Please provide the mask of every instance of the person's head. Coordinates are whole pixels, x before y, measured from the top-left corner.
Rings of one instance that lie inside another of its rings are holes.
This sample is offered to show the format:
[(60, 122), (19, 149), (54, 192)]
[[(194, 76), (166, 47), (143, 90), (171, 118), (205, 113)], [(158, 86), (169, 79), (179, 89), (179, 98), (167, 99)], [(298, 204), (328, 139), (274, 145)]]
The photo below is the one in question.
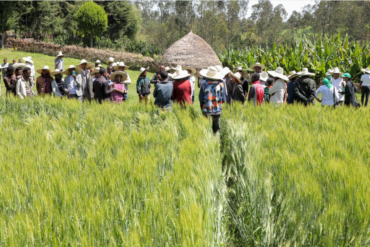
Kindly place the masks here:
[(259, 73), (253, 73), (251, 76), (251, 82), (253, 83), (257, 81), (259, 81), (260, 77)]
[(107, 70), (104, 68), (100, 68), (99, 72), (100, 74), (100, 76), (106, 77), (107, 75)]
[(341, 76), (346, 83), (348, 82), (351, 77), (352, 76), (348, 73), (346, 73)]
[(7, 58), (4, 58), (3, 62), (4, 60), (4, 63), (7, 63)]
[[(23, 69), (23, 76), (26, 80), (27, 79), (31, 76), (31, 69), (28, 67), (27, 67)], [(20, 71), (22, 71), (21, 69)]]
[(261, 73), (262, 69), (261, 67), (256, 67), (258, 66), (254, 67), (254, 71), (257, 73)]
[(74, 70), (75, 72), (75, 68), (71, 68), (69, 69), (69, 73), (71, 76)]
[(18, 75), (22, 75), (22, 68), (17, 68), (15, 74)]
[(339, 73), (333, 73), (333, 77), (334, 79), (338, 79), (340, 75)]
[(62, 77), (62, 75), (60, 74), (55, 74), (54, 77), (56, 80), (60, 80)]
[(146, 70), (142, 72), (140, 76), (142, 77), (146, 77), (147, 75), (147, 71)]
[(122, 75), (118, 74), (115, 76), (115, 81), (119, 83), (122, 82)]
[(107, 68), (107, 72), (110, 74), (111, 72), (112, 74), (113, 68), (110, 64)]
[(119, 66), (118, 69), (120, 71), (125, 71), (125, 68), (127, 67), (123, 66)]
[(168, 79), (168, 72), (164, 70), (162, 71), (161, 71), (159, 75), (162, 81), (164, 81)]
[(7, 74), (9, 75), (13, 75), (14, 73), (14, 67), (12, 66), (8, 66), (7, 70)]
[(14, 58), (12, 62), (14, 65), (16, 62), (16, 60)]
[(270, 87), (268, 86), (271, 86), (273, 84), (274, 80), (273, 78), (269, 78), (266, 80), (266, 84), (265, 82), (266, 86)]
[(290, 79), (291, 81), (295, 82), (298, 78), (298, 76), (295, 77)]
[(47, 75), (49, 74), (49, 70), (45, 69), (42, 69), (42, 75), (46, 76)]
[(190, 76), (192, 74), (192, 70), (188, 69), (187, 68), (187, 72), (189, 73)]
[(82, 70), (85, 70), (87, 66), (87, 63), (82, 63), (80, 66)]
[(17, 62), (22, 63), (22, 59), (18, 59), (20, 60)]
[(165, 71), (165, 68), (162, 64), (159, 69), (159, 72)]

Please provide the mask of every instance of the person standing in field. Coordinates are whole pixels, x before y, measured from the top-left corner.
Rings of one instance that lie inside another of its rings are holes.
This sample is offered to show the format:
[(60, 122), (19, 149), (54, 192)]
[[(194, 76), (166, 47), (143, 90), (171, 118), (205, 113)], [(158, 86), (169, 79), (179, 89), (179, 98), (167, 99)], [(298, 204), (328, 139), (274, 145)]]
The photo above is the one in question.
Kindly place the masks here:
[[(14, 58), (12, 61), (12, 64), (16, 64), (16, 60)], [(22, 71), (22, 73), (23, 73), (23, 72)]]
[(95, 65), (95, 69), (97, 67), (101, 67), (101, 61), (100, 60), (96, 60)]
[[(23, 69), (27, 67), (25, 64), (21, 63), (15, 63), (13, 66), (15, 70), (15, 75), (17, 79), (17, 82), (23, 75)], [(32, 74), (32, 71), (31, 72)]]
[[(4, 58), (3, 63), (2, 65), (1, 63), (1, 72), (2, 72), (1, 74), (4, 82), (5, 84), (5, 78), (7, 74), (7, 69), (9, 65), (7, 62), (7, 58)], [(0, 88), (0, 96), (1, 94), (1, 86)], [(0, 83), (1, 81), (1, 75), (0, 77)], [(14, 71), (13, 72), (14, 74)]]
[(114, 88), (111, 88), (108, 83), (108, 81), (104, 78), (106, 78), (107, 72), (105, 68), (100, 68), (99, 73), (100, 77), (95, 80), (93, 84), (94, 100), (99, 102), (99, 104), (102, 104), (103, 101), (109, 100), (110, 96), (110, 95), (114, 90)]
[(262, 86), (260, 80), (259, 82), (260, 76), (261, 75), (257, 73), (253, 73), (251, 77), (251, 81), (252, 85), (250, 89), (248, 97), (248, 102), (253, 101), (254, 105), (256, 105), (261, 106), (263, 102), (264, 96), (264, 86)]
[(222, 112), (222, 105), (226, 100), (226, 92), (225, 85), (223, 81), (224, 75), (218, 72), (215, 67), (212, 66), (207, 69), (204, 69), (199, 72), (202, 77), (206, 80), (201, 86), (199, 96), (199, 100), (201, 109), (204, 116), (212, 118), (212, 130), (215, 135), (220, 132), (221, 128), (220, 123), (220, 119)]
[[(345, 83), (341, 77), (339, 76), (342, 74), (337, 66), (333, 71), (333, 77), (331, 82), (333, 86), (337, 89), (338, 93), (344, 92), (343, 91), (345, 87)], [(339, 100), (338, 104), (341, 105), (343, 105), (344, 99), (344, 95), (340, 94), (339, 95)]]
[(165, 68), (162, 64), (159, 68), (159, 71), (154, 74), (150, 82), (152, 84), (154, 84), (154, 86), (158, 83), (160, 82), (159, 75), (162, 71), (165, 71)]
[(64, 72), (57, 69), (50, 74), (53, 76), (54, 76), (54, 80), (52, 82), (52, 89), (54, 97), (58, 96), (59, 97), (63, 98), (65, 94), (66, 96), (65, 86), (65, 82), (62, 76)]
[(230, 72), (230, 76), (232, 81), (234, 85), (231, 92), (228, 93), (231, 94), (231, 101), (234, 102), (239, 102), (242, 104), (244, 104), (246, 98), (245, 97), (245, 96), (243, 88), (243, 81), (241, 80), (242, 76), (239, 71), (234, 74), (235, 73)]
[[(262, 100), (266, 103), (269, 103), (270, 101), (271, 94), (270, 96), (269, 91), (272, 86), (274, 82), (274, 79), (272, 78), (268, 78), (265, 82), (266, 87), (264, 87), (264, 100)], [(261, 82), (261, 77), (260, 80)]]
[(90, 103), (94, 96), (93, 87), (90, 69), (93, 67), (93, 64), (89, 63), (84, 59), (82, 59), (78, 65), (76, 67), (80, 72), (79, 74), (81, 75), (82, 83), (83, 97), (84, 101), (86, 98)]
[(22, 99), (29, 97), (27, 98), (34, 98), (32, 97), (36, 94), (33, 91), (34, 82), (31, 76), (31, 70), (29, 67), (25, 67), (23, 70), (23, 76), (17, 81), (16, 88), (16, 94)]
[(55, 70), (64, 71), (64, 62), (63, 58), (64, 56), (61, 50), (58, 54), (56, 59), (55, 60)]
[(294, 104), (295, 98), (295, 91), (294, 93), (295, 88), (295, 84), (298, 77), (298, 73), (297, 75), (296, 71), (291, 71), (289, 77), (290, 82), (287, 85), (287, 103), (290, 104)]
[(110, 64), (108, 67), (107, 65), (107, 78), (105, 78), (109, 81), (111, 81), (113, 79), (114, 81), (114, 78), (111, 78), (111, 74), (113, 73), (113, 68)]
[(122, 82), (125, 81), (127, 78), (127, 73), (122, 71), (117, 71), (113, 73), (112, 73), (111, 77), (113, 80), (112, 88), (114, 89), (110, 96), (112, 102), (117, 103), (122, 103), (124, 99), (125, 88), (125, 84)]
[(68, 99), (76, 99), (82, 103), (84, 101), (83, 100), (82, 79), (81, 74), (77, 74), (74, 65), (70, 65), (68, 69), (64, 72), (66, 76), (65, 81), (65, 90), (68, 96)]
[[(323, 83), (325, 85), (320, 86), (316, 92), (315, 93), (315, 97), (317, 101), (321, 102), (322, 106), (331, 106), (336, 105), (339, 99), (339, 93), (334, 86), (333, 86), (328, 78), (324, 78)], [(322, 95), (322, 99), (320, 101), (319, 97), (320, 93)]]
[(141, 68), (140, 71), (141, 72), (137, 80), (137, 85), (136, 83), (137, 92), (139, 97), (139, 101), (141, 104), (143, 100), (145, 100), (145, 104), (148, 104), (150, 101), (151, 85), (149, 77), (147, 77), (147, 69), (143, 68)]
[(192, 92), (191, 97), (192, 103), (194, 103), (195, 97), (195, 84), (196, 80), (195, 78), (196, 72), (197, 72), (195, 68), (189, 67), (183, 67), (183, 69), (187, 71), (189, 74), (190, 75), (189, 78), (188, 78), (191, 83), (192, 88)]
[[(262, 70), (265, 69), (265, 66), (259, 63), (256, 63), (250, 66), (251, 71), (252, 70), (256, 73), (260, 74), (260, 78), (261, 76)], [(260, 81), (261, 85), (264, 86), (265, 86), (265, 83), (264, 83)]]
[(368, 68), (364, 69), (361, 71), (365, 73), (361, 76), (360, 82), (361, 88), (361, 104), (366, 107), (368, 104), (369, 97), (370, 93), (370, 69)]
[[(35, 79), (35, 74), (36, 76), (35, 70), (34, 63), (31, 56), (27, 56), (29, 57), (24, 57), (23, 59), (25, 62), (26, 66), (30, 68), (31, 70), (31, 76), (34, 81)], [(20, 63), (22, 63), (21, 59), (19, 62)]]
[(15, 74), (15, 70), (13, 66), (11, 65), (7, 67), (7, 73), (3, 79), (4, 79), (4, 83), (6, 88), (6, 95), (12, 95), (16, 96), (16, 89), (17, 79)]
[(39, 96), (44, 95), (51, 95), (52, 93), (52, 88), (51, 84), (53, 80), (53, 79), (50, 74), (50, 70), (48, 66), (44, 66), (44, 68), (40, 69), (37, 70), (38, 73), (41, 74), (36, 80), (36, 86), (38, 93)]
[(155, 85), (155, 90), (154, 88), (153, 96), (155, 97), (155, 101), (154, 103), (157, 107), (168, 110), (171, 110), (171, 98), (173, 89), (173, 85), (172, 83), (168, 81), (168, 75), (167, 71), (161, 71), (159, 75), (158, 76), (160, 80), (160, 82)]
[(345, 83), (345, 89), (343, 93), (345, 97), (344, 101), (344, 105), (356, 107), (360, 105), (360, 104), (356, 102), (356, 88), (351, 80), (351, 75), (348, 73), (346, 73), (341, 76), (343, 79)]
[(172, 77), (174, 81), (173, 84), (173, 90), (172, 97), (175, 101), (176, 102), (180, 104), (181, 106), (186, 107), (186, 104), (192, 104), (191, 96), (192, 94), (192, 87), (191, 82), (189, 79), (190, 74), (189, 74), (187, 70), (184, 70), (180, 67), (179, 69), (178, 67)]
[(295, 101), (298, 103), (304, 104), (306, 106), (314, 103), (316, 88), (316, 82), (312, 79), (309, 77), (315, 75), (314, 73), (310, 73), (307, 68), (303, 68), (302, 70), (303, 71), (298, 73), (299, 76), (302, 76), (296, 81), (295, 86)]
[(112, 66), (113, 68), (114, 58), (113, 57), (109, 57), (109, 59), (107, 61), (108, 66)]
[(247, 71), (242, 67), (238, 67), (234, 72), (234, 73), (238, 73), (237, 72), (241, 74), (241, 78), (240, 79), (242, 83), (243, 91), (245, 98), (245, 100), (248, 96), (249, 88), (249, 83), (247, 79), (245, 78), (247, 74)]
[(284, 75), (284, 70), (280, 67), (279, 67), (274, 71), (268, 71), (268, 75), (269, 74), (274, 78), (274, 82), (269, 90), (269, 94), (271, 95), (270, 99), (270, 103), (273, 103), (277, 105), (280, 104), (286, 104), (287, 86), (286, 82), (290, 80), (289, 79), (288, 77)]
[(131, 79), (129, 75), (125, 70), (129, 68), (129, 66), (127, 66), (123, 63), (125, 62), (118, 62), (120, 63), (116, 63), (118, 64), (112, 68), (114, 68), (114, 71), (121, 71), (126, 73), (127, 75), (127, 77), (125, 81), (124, 79), (125, 88), (125, 92), (123, 96), (124, 96), (124, 100), (128, 100), (128, 85), (132, 83)]

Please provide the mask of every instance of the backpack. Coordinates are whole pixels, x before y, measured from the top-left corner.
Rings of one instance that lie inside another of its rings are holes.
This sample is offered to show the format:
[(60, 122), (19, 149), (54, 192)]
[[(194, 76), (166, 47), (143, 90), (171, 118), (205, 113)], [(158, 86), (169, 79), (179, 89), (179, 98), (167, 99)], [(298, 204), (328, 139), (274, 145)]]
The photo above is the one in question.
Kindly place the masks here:
[(225, 89), (223, 83), (220, 81), (214, 81), (208, 80), (202, 85), (204, 94), (202, 112), (205, 113), (216, 113), (221, 111), (221, 109), (223, 102), (222, 100), (224, 91)]

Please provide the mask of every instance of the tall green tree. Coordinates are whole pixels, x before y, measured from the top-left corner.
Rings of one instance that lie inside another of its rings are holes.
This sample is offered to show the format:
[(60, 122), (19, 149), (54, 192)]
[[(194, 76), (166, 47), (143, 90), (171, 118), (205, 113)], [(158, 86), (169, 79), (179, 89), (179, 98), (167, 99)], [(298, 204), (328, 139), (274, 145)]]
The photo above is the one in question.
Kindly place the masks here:
[(0, 33), (2, 34), (1, 47), (2, 48), (4, 48), (5, 42), (6, 31), (9, 29), (10, 25), (11, 24), (9, 20), (10, 18), (13, 14), (13, 8), (15, 4), (15, 2), (7, 1), (1, 1), (0, 4)]
[(106, 29), (108, 24), (108, 20), (107, 15), (103, 7), (93, 2), (85, 2), (78, 10), (75, 15), (75, 18), (78, 24), (79, 31), (83, 34), (90, 37), (90, 47), (93, 47), (93, 37), (99, 35), (101, 36)]

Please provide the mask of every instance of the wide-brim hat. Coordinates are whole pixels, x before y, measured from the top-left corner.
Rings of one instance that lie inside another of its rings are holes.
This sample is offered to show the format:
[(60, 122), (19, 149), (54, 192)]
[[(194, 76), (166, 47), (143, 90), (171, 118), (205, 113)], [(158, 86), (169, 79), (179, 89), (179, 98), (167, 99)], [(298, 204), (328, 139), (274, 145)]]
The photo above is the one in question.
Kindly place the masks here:
[(91, 63), (86, 61), (85, 59), (82, 59), (78, 65), (76, 65), (76, 68), (81, 68), (81, 65), (85, 63), (86, 63), (86, 68), (89, 69), (93, 68), (94, 66), (95, 65)]
[(112, 63), (114, 62), (114, 58), (113, 57), (109, 57), (108, 61), (107, 59), (107, 64)]
[(215, 65), (217, 66), (213, 66), (217, 69), (217, 72), (220, 72), (223, 68), (223, 66), (219, 65)]
[(167, 72), (171, 70), (171, 68), (167, 66), (166, 68), (165, 66), (165, 71), (167, 71)]
[(224, 67), (219, 73), (223, 76), (223, 78), (227, 75), (231, 73), (232, 72), (228, 67)]
[(49, 66), (45, 65), (44, 68), (38, 69), (35, 71), (38, 72), (40, 75), (42, 72), (42, 70), (46, 70), (50, 72), (49, 73), (51, 72), (49, 68)]
[(295, 71), (291, 71), (289, 74), (288, 78), (291, 79), (293, 79), (299, 76), (299, 74)]
[(80, 73), (80, 69), (76, 68), (74, 65), (70, 65), (68, 68), (68, 70), (67, 68), (64, 72), (65, 75), (71, 75), (69, 71), (71, 69), (75, 69), (76, 71), (76, 73)]
[(183, 70), (190, 70), (191, 71), (191, 75), (195, 75), (197, 71), (196, 70), (195, 68), (189, 67), (183, 67)]
[(130, 66), (125, 65), (124, 62), (120, 62), (116, 64), (113, 68), (114, 70), (118, 70), (120, 66), (121, 67), (125, 67), (127, 70)]
[(338, 74), (342, 75), (344, 73), (340, 71), (338, 67), (334, 68), (332, 75), (333, 74)]
[(172, 79), (177, 80), (183, 79), (188, 77), (191, 76), (188, 72), (187, 70), (178, 69), (172, 74), (171, 78), (172, 76)]
[(58, 52), (57, 57), (60, 57), (65, 55), (61, 52), (63, 51), (59, 51), (59, 54)]
[(34, 64), (33, 60), (32, 62), (32, 57), (30, 56), (26, 57), (25, 57), (22, 59), (26, 62), (30, 62), (28, 63)]
[(247, 70), (242, 67), (237, 67), (234, 71), (234, 73), (239, 72), (241, 72), (244, 77), (247, 73)]
[(101, 64), (101, 61), (100, 60), (96, 60), (95, 63), (100, 64)]
[(344, 73), (344, 74), (340, 76), (343, 78), (347, 78), (351, 79), (351, 75), (348, 73)]
[(111, 78), (112, 81), (116, 81), (115, 80), (116, 75), (121, 75), (122, 77), (122, 78), (121, 82), (125, 81), (127, 78), (127, 73), (123, 71), (116, 71), (112, 73), (110, 78)]
[(328, 75), (332, 75), (333, 74), (333, 70), (331, 69), (329, 69), (326, 73), (325, 75), (328, 76)]
[(215, 80), (221, 80), (225, 77), (219, 72), (218, 72), (216, 67), (212, 66), (207, 69), (204, 69), (199, 72), (199, 74), (205, 78)]
[(15, 63), (13, 64), (14, 70), (15, 70), (19, 68), (22, 68), (23, 69), (27, 67), (27, 65), (23, 63)]
[(51, 72), (50, 74), (53, 76), (59, 74), (61, 75), (64, 74), (65, 71), (56, 69), (56, 70)]
[(368, 68), (364, 68), (366, 69), (361, 69), (361, 71), (365, 73), (370, 74), (370, 69)]
[(251, 71), (252, 69), (253, 71), (255, 67), (259, 67), (263, 70), (265, 67), (266, 66), (259, 63), (256, 63), (250, 66)]
[(100, 67), (95, 67), (90, 74), (94, 74), (99, 73), (100, 75)]
[(232, 72), (230, 72), (230, 75), (236, 79), (237, 79), (237, 80), (241, 85), (242, 83), (242, 82), (240, 78), (241, 78), (242, 74), (240, 72), (236, 72), (235, 74)]
[(260, 81), (266, 82), (269, 77), (268, 73), (264, 71), (260, 73)]
[(297, 73), (299, 77), (300, 76), (314, 76), (315, 74), (314, 73), (310, 73), (308, 70), (308, 68), (303, 68), (302, 71)]
[(288, 77), (284, 75), (284, 70), (280, 67), (279, 67), (274, 71), (268, 71), (268, 75), (269, 73), (272, 77), (281, 79), (285, 81), (289, 81), (289, 78)]

